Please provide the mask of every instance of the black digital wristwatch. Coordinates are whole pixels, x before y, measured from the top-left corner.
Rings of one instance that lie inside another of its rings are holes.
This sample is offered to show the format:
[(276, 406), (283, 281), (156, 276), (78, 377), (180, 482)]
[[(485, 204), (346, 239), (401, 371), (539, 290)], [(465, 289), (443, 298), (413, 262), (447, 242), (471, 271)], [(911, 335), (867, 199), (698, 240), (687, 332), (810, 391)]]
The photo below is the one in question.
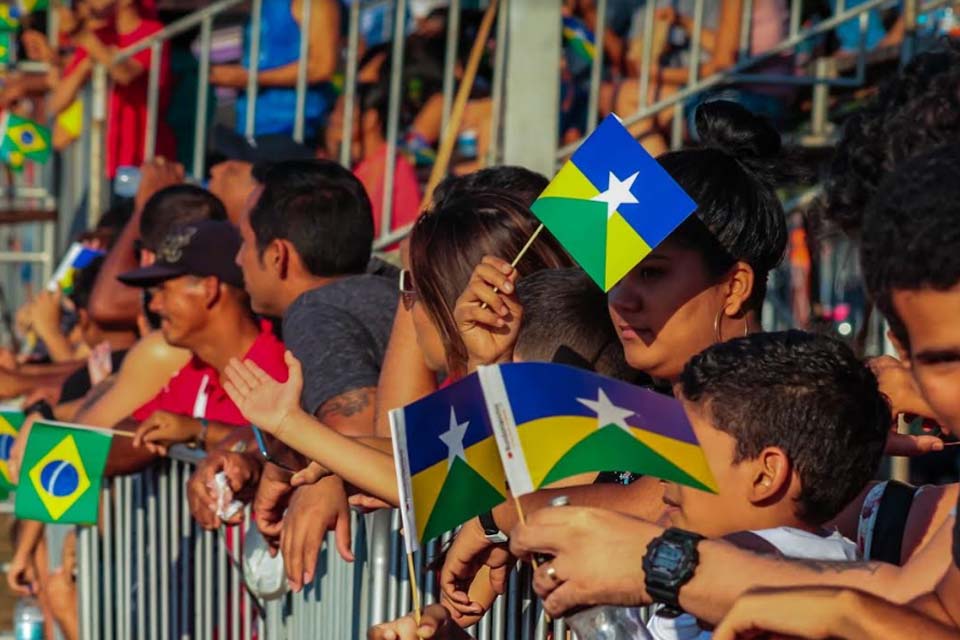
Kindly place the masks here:
[(693, 576), (699, 562), (698, 544), (704, 537), (698, 534), (677, 528), (670, 528), (648, 545), (642, 564), (645, 576), (646, 590), (654, 602), (666, 605), (656, 613), (664, 617), (675, 617), (684, 612), (679, 604), (679, 591)]

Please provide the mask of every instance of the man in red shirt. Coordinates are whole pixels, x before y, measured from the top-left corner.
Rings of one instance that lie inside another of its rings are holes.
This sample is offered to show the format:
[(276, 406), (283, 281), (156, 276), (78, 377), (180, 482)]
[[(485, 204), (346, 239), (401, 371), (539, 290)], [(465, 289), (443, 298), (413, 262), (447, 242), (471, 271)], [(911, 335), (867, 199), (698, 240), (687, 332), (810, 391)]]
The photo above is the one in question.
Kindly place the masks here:
[(223, 389), (220, 377), (231, 358), (251, 359), (280, 380), (287, 376), (283, 343), (274, 336), (270, 322), (255, 320), (243, 284), (242, 273), (233, 260), (242, 242), (238, 230), (226, 221), (204, 221), (177, 228), (169, 234), (158, 249), (155, 264), (122, 274), (119, 278), (128, 285), (150, 288), (153, 294), (150, 308), (161, 317), (161, 332), (171, 345), (189, 349), (194, 356), (170, 381), (159, 394), (133, 414), (132, 419), (140, 423), (132, 444), (124, 439), (115, 439), (108, 466), (108, 473), (130, 472), (142, 467), (144, 462), (176, 442), (192, 442), (199, 446), (212, 446), (237, 433), (237, 428), (248, 424)]

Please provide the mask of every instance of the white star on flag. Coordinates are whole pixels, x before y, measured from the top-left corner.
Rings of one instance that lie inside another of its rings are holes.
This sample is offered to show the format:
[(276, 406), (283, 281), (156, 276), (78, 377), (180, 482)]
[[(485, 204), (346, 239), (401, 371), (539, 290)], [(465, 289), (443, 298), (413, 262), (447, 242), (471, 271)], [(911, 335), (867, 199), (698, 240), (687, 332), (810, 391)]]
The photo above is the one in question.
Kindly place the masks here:
[(593, 201), (598, 201), (607, 203), (607, 211), (608, 219), (616, 212), (618, 208), (624, 204), (638, 204), (638, 200), (631, 191), (633, 185), (638, 176), (639, 172), (634, 173), (622, 181), (610, 170), (607, 190), (590, 199)]
[(598, 423), (598, 429), (605, 427), (611, 424), (615, 425), (630, 433), (630, 427), (626, 422), (626, 418), (635, 415), (633, 411), (613, 404), (609, 399), (601, 387), (598, 391), (598, 400), (591, 400), (578, 398), (577, 401), (586, 406), (597, 413)]
[(464, 447), (463, 442), (469, 421), (458, 423), (453, 406), (451, 407), (449, 429), (437, 437), (448, 447), (448, 456), (447, 461), (449, 470), (455, 459), (459, 457), (466, 462)]

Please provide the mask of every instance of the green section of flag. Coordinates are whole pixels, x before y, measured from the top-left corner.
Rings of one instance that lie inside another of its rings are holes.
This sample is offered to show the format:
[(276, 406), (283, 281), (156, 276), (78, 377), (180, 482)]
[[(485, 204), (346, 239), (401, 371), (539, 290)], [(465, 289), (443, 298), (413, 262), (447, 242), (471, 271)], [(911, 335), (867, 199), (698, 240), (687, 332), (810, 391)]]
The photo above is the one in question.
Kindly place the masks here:
[(559, 197), (541, 197), (531, 205), (532, 212), (537, 216), (591, 278), (603, 288), (606, 278), (607, 238), (607, 206), (605, 202)]
[(37, 421), (31, 428), (21, 465), (20, 479), (16, 496), (15, 513), (16, 517), (52, 523), (95, 524), (98, 516), (102, 476), (113, 437), (101, 431), (75, 428), (64, 424)]
[(547, 474), (540, 486), (545, 486), (551, 483), (583, 473), (609, 470), (630, 471), (679, 483), (706, 491), (713, 491), (627, 432), (618, 426), (611, 424), (596, 431), (579, 442), (560, 458)]
[(453, 461), (436, 502), (420, 538), (425, 541), (435, 538), (467, 521), (478, 513), (482, 513), (491, 509), (504, 501), (503, 495), (494, 488), (483, 477), (461, 458), (457, 457)]
[(14, 34), (11, 32), (0, 32), (0, 65), (11, 65), (14, 61), (13, 54), (16, 40)]
[(32, 160), (39, 163), (44, 163), (49, 159), (51, 151), (51, 134), (48, 128), (33, 121), (7, 112), (0, 119), (0, 160), (16, 170), (21, 169), (26, 159)]
[(9, 471), (8, 462), (15, 438), (25, 419), (23, 412), (19, 411), (0, 411), (0, 490), (12, 489), (16, 486)]

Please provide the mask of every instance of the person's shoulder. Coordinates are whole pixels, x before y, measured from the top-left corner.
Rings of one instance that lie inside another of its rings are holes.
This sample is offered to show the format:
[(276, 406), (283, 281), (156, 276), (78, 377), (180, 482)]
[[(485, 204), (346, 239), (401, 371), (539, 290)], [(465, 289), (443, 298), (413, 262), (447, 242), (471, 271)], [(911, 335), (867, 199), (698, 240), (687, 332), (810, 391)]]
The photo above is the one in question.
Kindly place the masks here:
[(176, 371), (182, 369), (190, 362), (192, 355), (189, 350), (171, 346), (164, 338), (161, 332), (155, 331), (145, 336), (134, 345), (127, 353), (124, 359), (122, 369), (146, 367), (164, 371)]

